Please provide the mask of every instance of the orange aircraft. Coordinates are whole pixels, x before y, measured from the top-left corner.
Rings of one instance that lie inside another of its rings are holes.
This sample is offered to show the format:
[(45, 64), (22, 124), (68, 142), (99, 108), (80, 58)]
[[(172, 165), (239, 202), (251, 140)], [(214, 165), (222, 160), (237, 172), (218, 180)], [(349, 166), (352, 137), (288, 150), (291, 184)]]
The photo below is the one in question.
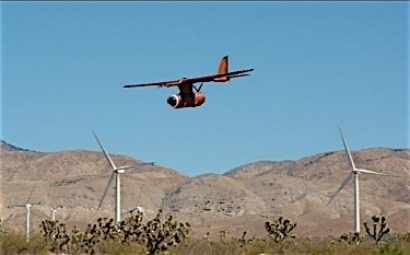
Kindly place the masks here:
[[(250, 69), (231, 72), (228, 72), (228, 56), (224, 56), (220, 61), (220, 64), (216, 74), (191, 78), (184, 77), (177, 80), (173, 80), (149, 83), (139, 84), (125, 85), (124, 88), (144, 87), (149, 86), (170, 87), (174, 86), (178, 86), (179, 90), (179, 94), (173, 94), (167, 98), (167, 102), (173, 109), (188, 107), (196, 107), (202, 105), (205, 101), (206, 98), (204, 93), (200, 92), (200, 88), (201, 89), (204, 82), (227, 82), (232, 78), (236, 78), (250, 75), (246, 73), (253, 71), (255, 69)], [(200, 82), (202, 84), (197, 88), (194, 84)]]

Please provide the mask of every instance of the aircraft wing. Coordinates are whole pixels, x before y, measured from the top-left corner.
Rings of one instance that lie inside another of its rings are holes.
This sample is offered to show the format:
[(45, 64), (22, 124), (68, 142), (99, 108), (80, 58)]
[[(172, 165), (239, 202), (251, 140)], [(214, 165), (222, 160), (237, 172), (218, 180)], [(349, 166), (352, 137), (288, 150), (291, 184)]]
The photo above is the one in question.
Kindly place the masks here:
[(224, 77), (233, 78), (234, 78), (246, 76), (250, 75), (245, 73), (253, 71), (255, 69), (246, 69), (248, 70), (243, 70), (212, 75), (204, 76), (189, 78), (183, 78), (178, 80), (174, 80), (158, 82), (139, 84), (135, 84), (125, 85), (124, 88), (144, 87), (147, 86), (157, 86), (164, 87), (177, 86), (181, 84), (188, 84), (186, 83), (193, 84), (199, 82), (209, 82), (213, 81), (218, 78)]
[(180, 80), (168, 80), (170, 81), (165, 81), (149, 83), (139, 84), (135, 84), (125, 85), (124, 88), (142, 87), (151, 86), (173, 86), (177, 85)]

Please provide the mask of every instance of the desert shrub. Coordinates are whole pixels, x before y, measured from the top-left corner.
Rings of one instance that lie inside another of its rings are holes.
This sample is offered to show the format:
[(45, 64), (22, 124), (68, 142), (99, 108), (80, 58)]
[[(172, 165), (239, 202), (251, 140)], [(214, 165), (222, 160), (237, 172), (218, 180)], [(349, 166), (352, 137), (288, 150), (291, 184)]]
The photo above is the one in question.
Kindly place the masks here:
[(404, 242), (409, 243), (410, 243), (410, 232), (407, 232), (407, 233), (400, 235), (400, 233), (398, 239)]
[(6, 235), (7, 233), (8, 232), (4, 230), (2, 225), (2, 221), (0, 218), (0, 239)]
[(345, 233), (341, 235), (339, 240), (342, 242), (344, 242), (350, 244), (355, 244), (357, 245), (363, 242), (363, 236), (356, 232), (355, 233), (349, 232), (350, 233)]

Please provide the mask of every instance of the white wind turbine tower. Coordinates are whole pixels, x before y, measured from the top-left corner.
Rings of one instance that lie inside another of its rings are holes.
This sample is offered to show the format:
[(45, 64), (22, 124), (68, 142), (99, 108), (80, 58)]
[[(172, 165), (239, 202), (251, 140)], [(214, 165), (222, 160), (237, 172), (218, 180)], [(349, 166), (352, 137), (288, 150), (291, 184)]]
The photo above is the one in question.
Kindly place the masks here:
[(357, 168), (356, 167), (352, 158), (351, 154), (349, 150), (346, 142), (343, 136), (341, 129), (339, 127), (339, 130), (343, 143), (346, 152), (350, 163), (351, 168), (351, 172), (350, 173), (347, 177), (342, 183), (341, 185), (331, 198), (328, 204), (328, 206), (331, 202), (340, 191), (349, 183), (353, 176), (354, 178), (354, 229), (355, 233), (360, 233), (360, 214), (359, 191), (359, 175), (364, 173), (364, 174), (387, 175), (389, 174), (387, 174), (381, 173), (369, 170)]
[(121, 166), (117, 167), (107, 152), (102, 145), (94, 131), (93, 133), (97, 141), (107, 160), (110, 164), (113, 170), (107, 185), (104, 191), (103, 197), (100, 201), (97, 211), (98, 211), (102, 204), (113, 178), (115, 174), (116, 178), (116, 193), (115, 200), (116, 200), (115, 207), (115, 222), (118, 223), (121, 221), (121, 207), (120, 203), (121, 201), (121, 197), (120, 186), (121, 188), (120, 179), (120, 174), (126, 173), (125, 172), (125, 170), (133, 169), (146, 165), (154, 165), (154, 162), (145, 163), (141, 163), (136, 165), (129, 165)]

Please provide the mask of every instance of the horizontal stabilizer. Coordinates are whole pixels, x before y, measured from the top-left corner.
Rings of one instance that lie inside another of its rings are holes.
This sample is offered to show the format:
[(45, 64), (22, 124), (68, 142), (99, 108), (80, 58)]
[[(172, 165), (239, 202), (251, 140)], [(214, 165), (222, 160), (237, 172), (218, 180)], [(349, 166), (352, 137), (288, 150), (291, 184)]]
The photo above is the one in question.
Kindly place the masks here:
[(229, 78), (233, 78), (244, 77), (251, 75), (249, 74), (235, 74), (237, 75), (233, 75), (229, 76)]

